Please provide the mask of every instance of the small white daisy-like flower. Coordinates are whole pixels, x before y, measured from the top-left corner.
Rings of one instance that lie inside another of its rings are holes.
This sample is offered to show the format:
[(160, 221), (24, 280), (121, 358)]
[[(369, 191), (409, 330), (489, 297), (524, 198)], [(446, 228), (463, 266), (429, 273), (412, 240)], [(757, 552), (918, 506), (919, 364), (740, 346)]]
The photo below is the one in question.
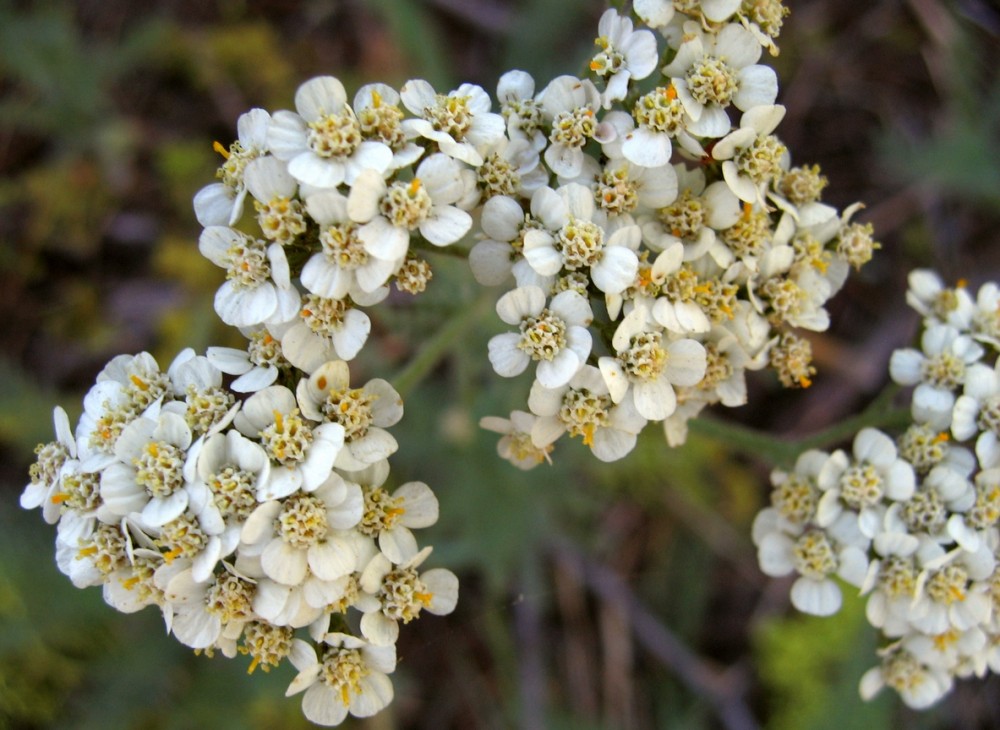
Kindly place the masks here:
[(317, 424), (301, 417), (294, 393), (284, 386), (270, 386), (255, 393), (246, 402), (233, 423), (241, 433), (251, 439), (259, 439), (269, 458), (275, 462), (271, 470), (271, 477), (264, 484), (258, 484), (257, 497), (259, 501), (277, 500), (301, 489), (306, 492), (312, 491), (326, 481), (344, 442), (344, 428), (340, 424), (328, 422)]
[(535, 81), (529, 73), (519, 70), (512, 70), (503, 74), (498, 81), (497, 90), (497, 98), (500, 105), (501, 113), (506, 122), (508, 136), (511, 140), (522, 139), (528, 141), (534, 150), (542, 150), (546, 145), (546, 139), (540, 128), (542, 124), (542, 110), (535, 97)]
[(343, 430), (344, 449), (337, 456), (336, 467), (350, 471), (359, 470), (385, 459), (397, 450), (398, 444), (386, 429), (398, 423), (403, 414), (403, 401), (391, 384), (382, 379), (373, 379), (360, 388), (351, 388), (349, 365), (341, 360), (325, 362), (307, 379), (300, 380), (297, 389), (298, 403), (304, 415), (316, 421), (338, 424)]
[(862, 698), (866, 700), (872, 699), (883, 687), (888, 686), (897, 691), (906, 705), (914, 709), (926, 709), (938, 701), (951, 690), (953, 679), (949, 672), (939, 668), (932, 668), (921, 663), (909, 652), (894, 645), (883, 651), (883, 658), (880, 665), (869, 670), (861, 677), (859, 690)]
[(389, 170), (405, 168), (415, 162), (425, 152), (422, 147), (408, 140), (402, 124), (405, 115), (399, 107), (400, 95), (396, 90), (382, 83), (363, 85), (357, 92), (352, 103), (364, 138), (386, 144), (393, 151), (393, 158)]
[(259, 555), (261, 568), (266, 576), (277, 583), (288, 586), (300, 585), (310, 574), (324, 581), (331, 581), (352, 573), (356, 567), (357, 556), (350, 542), (339, 537), (338, 532), (351, 529), (359, 523), (363, 514), (363, 501), (360, 486), (345, 480), (336, 473), (331, 473), (326, 480), (312, 491), (295, 493), (280, 500), (271, 500), (258, 505), (247, 519), (241, 531), (241, 551), (249, 555)]
[(689, 338), (666, 340), (663, 331), (652, 320), (647, 308), (637, 307), (624, 318), (616, 330), (612, 342), (616, 355), (600, 357), (598, 363), (614, 403), (620, 403), (627, 398), (631, 398), (639, 414), (652, 421), (660, 421), (670, 416), (678, 406), (674, 386), (694, 386), (704, 377), (706, 366), (705, 348), (701, 343)]
[(273, 384), (282, 370), (288, 370), (291, 366), (282, 353), (279, 332), (285, 328), (259, 326), (243, 331), (249, 340), (246, 350), (224, 347), (208, 347), (205, 355), (211, 363), (222, 372), (237, 377), (228, 387), (236, 393), (252, 393)]
[(466, 185), (459, 162), (439, 152), (422, 161), (413, 180), (388, 183), (380, 174), (372, 170), (365, 170), (355, 182), (348, 197), (347, 212), (350, 218), (361, 225), (357, 234), (369, 254), (377, 259), (399, 262), (406, 256), (411, 234), (418, 230), (425, 239), (436, 246), (446, 246), (456, 242), (468, 232), (472, 225), (472, 217), (454, 204), (466, 195)]
[(214, 226), (204, 229), (199, 239), (199, 251), (214, 264), (226, 270), (227, 280), (215, 294), (215, 310), (225, 323), (239, 327), (251, 327), (263, 324), (277, 324), (291, 319), (299, 304), (299, 294), (292, 284), (287, 258), (281, 245), (277, 243), (267, 244), (232, 228)]
[(889, 372), (894, 381), (904, 386), (916, 385), (913, 395), (912, 406), (914, 421), (930, 424), (933, 429), (946, 430), (950, 428), (955, 400), (955, 392), (964, 385), (968, 366), (980, 360), (984, 352), (983, 348), (968, 335), (963, 335), (954, 327), (944, 324), (933, 324), (924, 330), (921, 340), (921, 350), (907, 348), (894, 351), (890, 359)]
[(360, 288), (362, 292), (369, 293), (384, 285), (395, 270), (397, 261), (393, 259), (381, 259), (369, 254), (358, 234), (358, 224), (350, 219), (347, 210), (347, 198), (336, 191), (325, 191), (307, 197), (306, 209), (319, 226), (319, 238), (320, 250), (311, 256), (302, 269), (301, 280), (304, 287), (312, 293), (325, 298), (341, 299)]
[(515, 289), (502, 296), (497, 303), (497, 314), (506, 324), (519, 326), (519, 332), (496, 335), (489, 341), (489, 359), (496, 372), (504, 377), (515, 377), (525, 370), (532, 361), (537, 361), (536, 378), (545, 387), (556, 388), (566, 384), (586, 362), (591, 350), (592, 340), (588, 327), (593, 318), (589, 302), (575, 291), (564, 291), (556, 295), (546, 307), (546, 295), (539, 287), (528, 286)]
[(41, 506), (44, 519), (48, 524), (54, 524), (59, 520), (60, 502), (65, 500), (52, 499), (59, 490), (62, 477), (62, 471), (67, 462), (76, 459), (77, 455), (76, 441), (73, 435), (67, 414), (61, 406), (56, 406), (53, 413), (55, 440), (45, 444), (40, 444), (35, 448), (36, 460), (29, 469), (30, 481), (20, 496), (20, 506), (24, 509), (32, 509)]
[(621, 155), (634, 164), (643, 167), (660, 167), (670, 163), (673, 150), (673, 139), (677, 139), (684, 150), (699, 157), (704, 153), (701, 146), (687, 131), (691, 121), (672, 83), (665, 86), (659, 86), (640, 97), (633, 108), (632, 113), (636, 127), (625, 134), (621, 147)]
[(110, 465), (103, 471), (101, 481), (101, 494), (107, 519), (115, 519), (141, 512), (143, 523), (151, 527), (160, 527), (182, 515), (188, 507), (189, 499), (188, 483), (184, 474), (188, 448), (192, 445), (192, 433), (182, 416), (165, 411), (156, 418), (138, 418), (124, 428), (115, 446), (116, 463)]
[(257, 221), (263, 235), (268, 240), (287, 246), (293, 243), (306, 231), (307, 225), (302, 204), (298, 197), (298, 184), (293, 176), (289, 174), (285, 163), (274, 157), (269, 156), (254, 160), (247, 165), (245, 173), (246, 186), (254, 200), (254, 207), (257, 212)]
[(772, 133), (784, 116), (785, 108), (780, 105), (761, 105), (746, 111), (741, 118), (740, 127), (723, 137), (712, 149), (712, 158), (722, 161), (722, 170), (725, 181), (735, 195), (744, 202), (764, 204), (766, 190), (781, 171), (781, 162), (786, 153), (786, 147)]
[(467, 83), (446, 94), (438, 94), (431, 84), (424, 80), (417, 79), (406, 82), (400, 90), (400, 97), (405, 107), (420, 118), (404, 120), (403, 127), (408, 137), (422, 137), (434, 141), (442, 153), (473, 166), (477, 166), (483, 163), (482, 151), (500, 141), (504, 133), (505, 125), (502, 115), (490, 112), (492, 104), (489, 95), (479, 86)]
[(329, 298), (314, 294), (303, 296), (302, 305), (294, 322), (288, 323), (281, 340), (281, 350), (292, 365), (306, 373), (311, 373), (324, 363), (334, 359), (351, 360), (357, 355), (367, 340), (371, 327), (370, 319), (367, 314), (354, 306), (351, 299)]
[(967, 329), (974, 315), (976, 306), (964, 286), (947, 287), (938, 273), (928, 269), (914, 269), (907, 276), (908, 285), (906, 300), (909, 306), (922, 315), (929, 324), (934, 322), (949, 324), (961, 330)]
[(852, 520), (856, 520), (861, 533), (868, 538), (874, 537), (882, 521), (887, 500), (903, 501), (911, 497), (915, 488), (915, 475), (911, 465), (898, 457), (897, 449), (891, 438), (874, 428), (865, 428), (858, 433), (853, 442), (853, 459), (841, 450), (834, 452), (823, 466), (817, 478), (817, 483), (823, 494), (819, 502), (815, 522), (822, 527), (831, 527), (846, 514)]
[(299, 672), (286, 691), (286, 697), (305, 691), (302, 701), (303, 713), (308, 720), (322, 726), (338, 726), (349, 714), (356, 717), (370, 717), (386, 707), (393, 698), (392, 682), (387, 675), (394, 671), (396, 662), (395, 645), (377, 646), (357, 637), (342, 633), (329, 633), (323, 638), (318, 654), (314, 647), (299, 639), (293, 639), (289, 658)]
[(598, 29), (599, 37), (594, 41), (601, 50), (590, 60), (589, 69), (599, 76), (607, 78), (603, 101), (605, 108), (610, 108), (613, 102), (625, 98), (631, 79), (640, 80), (650, 75), (655, 69), (659, 60), (656, 39), (649, 30), (633, 30), (632, 19), (618, 15), (616, 10), (608, 9), (600, 18)]
[(585, 158), (583, 148), (591, 138), (601, 142), (608, 142), (615, 137), (615, 129), (610, 123), (598, 122), (596, 114), (601, 105), (600, 94), (592, 82), (586, 79), (582, 80), (572, 76), (560, 76), (550, 82), (540, 94), (539, 99), (545, 118), (550, 124), (549, 144), (544, 153), (544, 159), (548, 166), (556, 175), (566, 178), (574, 178), (582, 172)]
[(342, 83), (334, 77), (324, 76), (314, 78), (302, 84), (295, 94), (296, 113), (280, 110), (274, 114), (268, 133), (268, 145), (273, 155), (288, 164), (288, 172), (299, 182), (317, 188), (335, 188), (342, 183), (352, 184), (361, 170), (371, 169), (383, 174), (393, 162), (393, 151), (383, 142), (363, 139), (359, 121), (354, 111), (347, 103), (347, 96)]
[(267, 153), (267, 133), (271, 120), (270, 114), (263, 109), (255, 108), (241, 115), (237, 122), (238, 139), (227, 149), (216, 141), (215, 149), (226, 159), (215, 175), (222, 181), (203, 187), (194, 197), (194, 209), (197, 220), (204, 227), (216, 225), (233, 226), (242, 215), (244, 202), (247, 191), (244, 179), (244, 171), (247, 163)]
[(635, 251), (641, 241), (641, 231), (637, 225), (624, 225), (615, 229), (605, 228), (603, 213), (596, 208), (593, 191), (582, 185), (571, 183), (555, 191), (547, 187), (541, 188), (532, 196), (532, 210), (546, 223), (545, 227), (525, 232), (523, 254), (530, 266), (541, 276), (553, 276), (562, 271), (586, 271), (596, 287), (607, 294), (619, 294), (632, 284), (638, 270), (638, 257)]
[(200, 581), (196, 579), (191, 568), (180, 560), (157, 569), (155, 579), (163, 592), (171, 613), (170, 630), (183, 645), (196, 649), (206, 649), (216, 646), (223, 634), (239, 636), (245, 624), (257, 618), (252, 607), (255, 583), (227, 568), (212, 576), (210, 580)]
[(963, 392), (956, 400), (952, 412), (951, 431), (956, 440), (963, 441), (976, 437), (976, 452), (982, 468), (991, 468), (1000, 463), (1000, 394), (1000, 372), (997, 368), (999, 361), (992, 368), (982, 363), (974, 363), (967, 368)]
[(663, 68), (664, 75), (670, 78), (680, 100), (693, 122), (687, 128), (691, 134), (702, 137), (721, 138), (729, 132), (731, 125), (726, 109), (731, 105), (745, 112), (754, 108), (773, 104), (777, 94), (777, 78), (774, 69), (757, 63), (763, 49), (753, 34), (738, 24), (729, 23), (716, 32), (706, 33), (695, 22), (684, 25), (684, 39), (673, 61)]
[[(426, 528), (436, 523), (439, 515), (439, 503), (432, 490), (424, 482), (406, 482), (391, 493), (383, 486), (389, 474), (388, 462), (382, 461), (350, 474), (350, 478), (356, 480), (360, 484), (364, 499), (363, 515), (355, 530), (372, 546), (377, 543), (378, 551), (394, 565), (404, 565), (420, 552), (412, 530)], [(367, 559), (364, 552), (358, 552), (363, 568), (376, 553), (373, 549)]]
[(446, 615), (454, 611), (458, 598), (458, 579), (450, 570), (439, 568), (421, 572), (417, 570), (430, 554), (431, 548), (427, 547), (401, 565), (395, 566), (382, 552), (375, 556), (363, 570), (359, 581), (361, 589), (372, 598), (363, 602), (363, 614), (360, 624), (361, 633), (373, 644), (382, 646), (395, 644), (398, 636), (400, 622), (405, 624), (418, 617), (423, 610), (436, 615)]
[(646, 420), (635, 409), (631, 401), (614, 404), (600, 371), (595, 366), (585, 365), (566, 385), (556, 388), (545, 388), (538, 380), (533, 383), (528, 400), (529, 409), (539, 417), (532, 427), (532, 441), (537, 447), (544, 448), (555, 442), (564, 433), (582, 437), (583, 442), (599, 460), (610, 462), (623, 458), (634, 448), (638, 434), (646, 424)]
[(536, 415), (522, 411), (512, 411), (509, 419), (495, 416), (483, 417), (480, 421), (480, 427), (493, 432), (501, 434), (497, 447), (498, 455), (521, 470), (530, 470), (544, 461), (551, 462), (549, 455), (553, 448), (552, 443), (542, 447), (534, 445), (531, 434), (538, 419)]

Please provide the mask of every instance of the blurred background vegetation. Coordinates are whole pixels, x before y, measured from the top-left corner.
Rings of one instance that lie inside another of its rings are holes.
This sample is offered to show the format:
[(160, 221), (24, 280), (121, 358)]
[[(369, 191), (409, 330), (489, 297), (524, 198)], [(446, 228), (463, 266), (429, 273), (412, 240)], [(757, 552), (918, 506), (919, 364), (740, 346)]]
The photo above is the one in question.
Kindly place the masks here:
[[(149, 349), (164, 366), (179, 349), (234, 342), (211, 309), (219, 271), (199, 256), (191, 198), (215, 173), (214, 139), (229, 144), (238, 115), (252, 107), (289, 108), (297, 83), (322, 72), (339, 76), (350, 91), (365, 82), (427, 78), (440, 89), (468, 80), (493, 91), (500, 72), (513, 67), (530, 70), (541, 86), (556, 73), (577, 72), (591, 51), (602, 3), (597, 0), (156, 0), (0, 1), (0, 301), (5, 318), (0, 384), (0, 728), (303, 728), (298, 699), (282, 698), (291, 667), (245, 678), (246, 661), (196, 656), (166, 636), (155, 610), (123, 617), (105, 606), (97, 589), (76, 591), (54, 566), (51, 528), (16, 505), (36, 443), (51, 440), (51, 407), (61, 402), (75, 419), (82, 395), (111, 356)], [(575, 441), (556, 449), (556, 464), (524, 475), (494, 456), (494, 436), (477, 431), (477, 419), (522, 404), (528, 384), (488, 378), (485, 343), (495, 327), (485, 306), (478, 326), (408, 398), (393, 469), (398, 480), (423, 479), (440, 495), (443, 519), (424, 538), (437, 547), (431, 564), (452, 567), (462, 578), (462, 598), (454, 616), (423, 618), (403, 631), (392, 709), (356, 728), (696, 728), (760, 726), (780, 730), (859, 727), (986, 728), (1000, 727), (1000, 680), (963, 682), (941, 707), (918, 716), (887, 695), (868, 705), (857, 700), (857, 679), (874, 661), (875, 638), (856, 599), (834, 619), (809, 619), (789, 612), (786, 583), (761, 576), (749, 538), (751, 518), (766, 499), (768, 464), (734, 453), (723, 443), (695, 434), (683, 449), (668, 451), (655, 427), (648, 429), (632, 457), (614, 467), (598, 465)], [(990, 0), (797, 0), (785, 28), (776, 65), (788, 114), (779, 131), (798, 163), (819, 163), (831, 182), (824, 199), (841, 207), (860, 199), (885, 248), (833, 303), (833, 328), (813, 340), (820, 372), (811, 390), (784, 394), (766, 374), (753, 380), (750, 406), (713, 416), (739, 421), (781, 439), (816, 432), (867, 405), (884, 386), (888, 353), (911, 339), (917, 321), (902, 302), (907, 270), (934, 265), (948, 280), (968, 279), (973, 286), (1000, 275), (1000, 14)], [(375, 336), (353, 378), (392, 377), (435, 330), (478, 296), (462, 261), (442, 260), (419, 308), (400, 302), (373, 315)]]

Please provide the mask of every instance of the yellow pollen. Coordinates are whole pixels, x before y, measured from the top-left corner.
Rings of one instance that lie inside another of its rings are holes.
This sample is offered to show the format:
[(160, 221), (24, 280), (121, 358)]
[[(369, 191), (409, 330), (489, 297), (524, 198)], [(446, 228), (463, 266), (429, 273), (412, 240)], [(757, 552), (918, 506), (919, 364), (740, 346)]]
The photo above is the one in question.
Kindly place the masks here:
[(147, 445), (146, 449), (148, 454), (154, 458), (159, 456), (159, 450), (157, 444), (152, 442)]
[(948, 432), (941, 432), (935, 436), (934, 441), (936, 443), (948, 442), (950, 438)]
[(373, 90), (372, 93), (372, 105), (374, 108), (378, 108), (382, 105), (382, 100), (381, 96), (378, 92)]
[(675, 100), (678, 95), (676, 90), (672, 82), (666, 89), (665, 93), (666, 97), (670, 100)]
[(81, 548), (78, 552), (77, 559), (81, 559), (95, 554), (98, 552), (98, 548), (95, 546), (88, 546), (90, 547)]
[(341, 685), (341, 698), (342, 702), (345, 706), (349, 706), (349, 688), (346, 683)]
[(955, 642), (957, 638), (954, 631), (949, 631), (933, 637), (933, 642), (937, 650), (943, 651)]
[(133, 576), (123, 581), (122, 580), (122, 584), (127, 590), (131, 590), (135, 585), (139, 583), (140, 579), (138, 576)]
[(386, 517), (395, 517), (404, 514), (406, 510), (403, 508), (392, 508), (385, 510)]
[(956, 288), (960, 288), (962, 289), (967, 288), (968, 284), (967, 280), (963, 278), (960, 278), (956, 283)]
[(742, 217), (744, 221), (748, 221), (751, 217), (753, 206), (751, 203), (745, 202), (743, 204)]
[(260, 657), (253, 657), (252, 661), (247, 670), (247, 674), (252, 674), (257, 667), (260, 661)]
[(594, 60), (589, 63), (590, 70), (594, 71), (598, 71), (602, 67), (601, 63), (595, 60)]
[(422, 184), (419, 178), (414, 178), (410, 183), (408, 187), (408, 193), (411, 197), (417, 194), (420, 189)]
[(592, 446), (594, 437), (595, 429), (595, 424), (589, 423), (582, 427), (583, 435), (583, 443), (588, 446)]
[(812, 381), (807, 377), (803, 375), (799, 377), (799, 383), (802, 388), (808, 388), (812, 385)]
[(327, 381), (325, 376), (321, 376), (317, 381), (317, 387), (321, 390), (325, 390), (327, 386)]
[(951, 586), (948, 590), (949, 597), (954, 601), (964, 601), (966, 597), (965, 592), (961, 589), (956, 586)]
[(163, 555), (165, 562), (169, 564), (175, 559), (183, 552), (183, 548), (177, 547)]
[(433, 598), (433, 593), (427, 593), (415, 592), (413, 595), (415, 599), (423, 605), (426, 606), (430, 605)]
[(812, 261), (814, 267), (821, 273), (826, 273), (828, 268), (829, 262), (817, 258)]
[(283, 434), (284, 430), (283, 415), (279, 412), (275, 410), (273, 413), (275, 421), (275, 429), (276, 433)]
[(70, 497), (70, 495), (66, 493), (57, 493), (52, 495), (50, 499), (53, 504), (60, 504)]
[(305, 308), (301, 310), (301, 314), (304, 318), (312, 316), (313, 312), (309, 309)]
[(230, 156), (230, 152), (218, 141), (213, 141), (213, 150), (222, 156), (223, 158), (228, 160)]
[(141, 390), (146, 391), (149, 387), (148, 383), (147, 383), (137, 376), (131, 374), (130, 379), (133, 384)]

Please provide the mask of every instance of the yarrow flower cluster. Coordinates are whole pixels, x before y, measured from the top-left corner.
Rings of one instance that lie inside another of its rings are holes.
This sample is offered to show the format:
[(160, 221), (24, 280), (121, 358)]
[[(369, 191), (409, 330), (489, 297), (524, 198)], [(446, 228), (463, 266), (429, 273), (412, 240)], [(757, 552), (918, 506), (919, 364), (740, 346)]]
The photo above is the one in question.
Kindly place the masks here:
[(801, 455), (792, 471), (776, 470), (772, 475), (771, 505), (759, 514), (752, 529), (762, 571), (773, 576), (797, 575), (790, 592), (793, 605), (805, 613), (830, 616), (841, 607), (841, 580), (865, 595), (867, 619), (889, 642), (878, 651), (882, 662), (862, 677), (860, 691), (868, 699), (886, 685), (896, 690), (907, 705), (922, 710), (948, 694), (955, 679), (1000, 671), (1000, 569), (998, 565), (1000, 505), (1000, 287), (994, 283), (983, 284), (974, 298), (963, 284), (949, 288), (935, 272), (919, 269), (910, 274), (907, 302), (923, 316), (920, 347), (896, 350), (888, 368), (895, 383), (913, 388), (910, 404), (912, 424), (895, 438), (871, 427), (857, 433), (850, 453), (809, 451)]
[(824, 304), (843, 284), (850, 268), (864, 265), (877, 247), (869, 227), (850, 221), (861, 205), (839, 212), (819, 199), (826, 181), (817, 167), (794, 167), (775, 130), (784, 115), (774, 70), (760, 62), (764, 49), (771, 50), (785, 11), (780, 3), (702, 2), (636, 2), (633, 17), (608, 10), (602, 17), (588, 76), (560, 76), (539, 90), (530, 75), (516, 70), (502, 76), (497, 91), (506, 128), (505, 149), (521, 149), (504, 185), (495, 184), (496, 167), (486, 183), (480, 170), (480, 240), (469, 253), (473, 274), (482, 284), (507, 286), (495, 309), (510, 330), (489, 341), (489, 361), (500, 376), (534, 375), (526, 410), (482, 420), (483, 427), (503, 434), (498, 451), (522, 469), (549, 460), (556, 441), (564, 434), (580, 438), (599, 460), (615, 461), (629, 454), (646, 424), (659, 421), (671, 446), (685, 442), (688, 421), (708, 405), (742, 406), (747, 400), (745, 371), (772, 367), (786, 387), (807, 387), (814, 372), (809, 343), (794, 330), (824, 331), (830, 323)]
[(338, 724), (347, 714), (367, 717), (390, 702), (398, 627), (422, 613), (450, 614), (457, 602), (458, 580), (448, 569), (421, 569), (432, 548), (420, 549), (412, 531), (436, 523), (439, 503), (430, 488), (420, 481), (389, 487), (389, 460), (397, 445), (387, 430), (402, 417), (403, 403), (389, 383), (379, 378), (352, 389), (346, 362), (333, 360), (300, 377), (294, 390), (279, 384), (261, 387), (243, 401), (223, 385), (223, 373), (207, 358), (187, 349), (163, 372), (149, 354), (115, 357), (101, 373), (84, 400), (85, 410), (74, 430), (63, 408), (54, 411), (56, 440), (39, 447), (20, 505), (40, 509), (46, 521), (57, 526), (56, 557), (59, 569), (78, 587), (101, 586), (106, 602), (123, 613), (154, 605), (161, 611), (168, 629), (183, 644), (206, 653), (245, 654), (265, 672), (287, 659), (300, 671), (288, 693), (303, 691), (303, 713), (317, 724)]

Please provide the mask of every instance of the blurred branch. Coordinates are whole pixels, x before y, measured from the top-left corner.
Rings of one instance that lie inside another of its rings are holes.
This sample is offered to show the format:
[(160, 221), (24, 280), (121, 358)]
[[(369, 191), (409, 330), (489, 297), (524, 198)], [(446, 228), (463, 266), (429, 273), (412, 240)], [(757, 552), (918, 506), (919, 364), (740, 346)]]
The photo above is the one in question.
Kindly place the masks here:
[(703, 698), (718, 716), (724, 727), (730, 730), (754, 730), (759, 726), (742, 697), (745, 684), (744, 678), (731, 672), (720, 671), (693, 652), (660, 622), (638, 598), (624, 580), (610, 569), (592, 560), (567, 541), (553, 541), (551, 550), (578, 581), (587, 586), (600, 600), (621, 612), (631, 627), (638, 642), (676, 676), (678, 680), (692, 692)]

